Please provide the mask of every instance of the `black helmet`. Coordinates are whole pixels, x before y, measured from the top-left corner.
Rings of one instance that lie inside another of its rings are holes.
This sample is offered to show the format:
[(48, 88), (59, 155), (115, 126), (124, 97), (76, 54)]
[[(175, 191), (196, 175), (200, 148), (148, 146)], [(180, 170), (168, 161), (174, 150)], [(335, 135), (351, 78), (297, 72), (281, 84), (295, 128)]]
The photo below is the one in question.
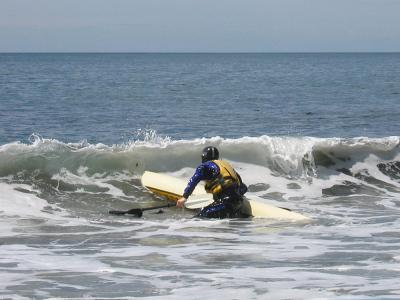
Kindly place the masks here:
[(219, 157), (219, 152), (217, 148), (212, 146), (207, 146), (209, 147), (204, 148), (202, 152), (202, 163), (212, 160), (217, 160)]

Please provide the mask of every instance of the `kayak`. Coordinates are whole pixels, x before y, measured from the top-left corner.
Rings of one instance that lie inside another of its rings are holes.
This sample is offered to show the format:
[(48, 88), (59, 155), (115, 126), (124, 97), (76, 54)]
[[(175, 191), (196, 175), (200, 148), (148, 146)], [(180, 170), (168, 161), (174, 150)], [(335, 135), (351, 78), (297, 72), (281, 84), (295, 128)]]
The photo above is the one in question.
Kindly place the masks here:
[[(145, 171), (141, 180), (143, 186), (158, 196), (162, 196), (170, 200), (175, 201), (182, 197), (184, 190), (188, 184), (188, 179), (180, 178), (165, 174)], [(258, 218), (264, 218), (295, 221), (310, 221), (310, 218), (299, 213), (283, 208), (272, 205), (262, 201), (245, 197), (243, 202), (242, 213)], [(191, 195), (198, 197), (199, 195), (212, 200), (212, 194), (207, 194), (204, 188), (204, 184), (200, 183), (196, 187)]]

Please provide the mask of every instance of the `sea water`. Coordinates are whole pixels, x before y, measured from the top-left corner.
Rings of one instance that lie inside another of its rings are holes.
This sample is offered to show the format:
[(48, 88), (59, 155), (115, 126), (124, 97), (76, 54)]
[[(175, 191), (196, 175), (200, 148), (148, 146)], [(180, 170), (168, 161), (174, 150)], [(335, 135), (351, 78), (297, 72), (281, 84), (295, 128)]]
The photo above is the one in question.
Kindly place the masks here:
[[(49, 299), (53, 298), (124, 299), (144, 297), (151, 299), (400, 299), (400, 140), (399, 136), (400, 90), (400, 54), (153, 54), (0, 54), (0, 299)], [(108, 215), (110, 209), (124, 210), (163, 204), (165, 200), (154, 196), (140, 185), (140, 177), (146, 169), (189, 179), (200, 161), (201, 149), (208, 145), (218, 146), (222, 157), (233, 164), (249, 188), (248, 197), (290, 209), (310, 217), (313, 221), (300, 223), (269, 219), (209, 220), (193, 218), (194, 212), (173, 208), (145, 212), (142, 218)]]

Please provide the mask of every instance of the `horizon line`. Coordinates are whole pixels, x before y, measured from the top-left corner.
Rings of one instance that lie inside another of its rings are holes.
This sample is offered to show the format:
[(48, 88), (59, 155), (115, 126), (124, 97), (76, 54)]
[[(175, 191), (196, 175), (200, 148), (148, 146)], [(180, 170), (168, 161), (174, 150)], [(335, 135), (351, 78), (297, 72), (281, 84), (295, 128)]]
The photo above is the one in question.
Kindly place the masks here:
[(200, 51), (196, 52), (192, 51), (130, 51), (68, 51), (6, 51), (4, 52), (0, 51), (0, 54), (374, 54), (396, 54), (400, 53), (400, 50), (396, 51), (270, 51), (272, 52), (267, 51), (263, 52), (259, 51)]

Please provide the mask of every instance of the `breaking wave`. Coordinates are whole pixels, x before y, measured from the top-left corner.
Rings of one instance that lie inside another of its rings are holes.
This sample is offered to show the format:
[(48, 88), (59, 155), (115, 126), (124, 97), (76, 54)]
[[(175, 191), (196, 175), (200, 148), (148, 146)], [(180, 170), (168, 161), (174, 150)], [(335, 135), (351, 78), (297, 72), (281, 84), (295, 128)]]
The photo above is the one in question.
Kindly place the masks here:
[(287, 201), (288, 205), (304, 207), (314, 200), (332, 197), (337, 201), (341, 197), (352, 197), (345, 200), (349, 203), (358, 197), (374, 197), (374, 201), (397, 209), (400, 190), (400, 137), (368, 138), (364, 137), (344, 139), (335, 138), (293, 137), (273, 137), (267, 136), (226, 139), (218, 137), (189, 140), (175, 140), (157, 135), (154, 131), (143, 131), (133, 140), (127, 143), (115, 145), (91, 144), (85, 141), (77, 143), (66, 143), (53, 139), (45, 139), (34, 133), (30, 138), (30, 143), (15, 142), (0, 146), (0, 182), (31, 187), (36, 192), (28, 191), (45, 199), (50, 203), (72, 208), (79, 207), (79, 211), (95, 211), (98, 199), (105, 203), (114, 203), (118, 201), (134, 202), (149, 201), (149, 193), (142, 188), (140, 182), (141, 174), (146, 170), (169, 173), (179, 176), (189, 178), (200, 161), (200, 152), (207, 145), (213, 145), (219, 148), (223, 158), (232, 162), (248, 186), (250, 193), (265, 199), (282, 202)]
[(140, 175), (145, 170), (149, 170), (161, 172), (172, 172), (187, 167), (195, 167), (199, 162), (201, 149), (207, 145), (213, 145), (218, 147), (223, 157), (234, 162), (250, 164), (265, 167), (278, 176), (290, 178), (306, 178), (319, 177), (326, 169), (330, 169), (348, 174), (355, 174), (362, 164), (365, 171), (377, 168), (381, 174), (395, 181), (400, 178), (399, 171), (400, 137), (370, 138), (348, 138), (278, 137), (263, 136), (257, 137), (245, 137), (237, 139), (226, 139), (219, 137), (188, 140), (172, 140), (168, 137), (161, 137), (152, 131), (142, 133), (142, 138), (123, 144), (109, 146), (102, 144), (90, 144), (85, 141), (77, 143), (66, 143), (53, 139), (45, 139), (35, 134), (30, 137), (31, 144), (16, 142), (0, 146), (0, 177), (13, 176), (26, 172), (32, 174), (40, 174), (52, 176), (65, 169), (75, 174), (84, 167), (88, 174), (122, 172)]

